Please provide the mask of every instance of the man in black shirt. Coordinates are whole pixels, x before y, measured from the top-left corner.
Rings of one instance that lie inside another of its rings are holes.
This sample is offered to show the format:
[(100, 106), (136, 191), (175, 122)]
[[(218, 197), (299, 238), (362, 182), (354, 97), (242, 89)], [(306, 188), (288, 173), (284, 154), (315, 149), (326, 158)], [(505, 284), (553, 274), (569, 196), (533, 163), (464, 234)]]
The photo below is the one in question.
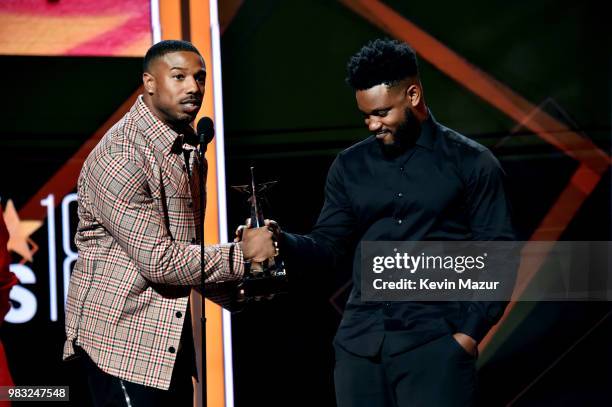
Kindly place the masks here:
[(338, 406), (465, 406), (473, 403), (476, 380), (475, 364), (478, 343), (501, 316), (506, 305), (502, 302), (366, 302), (361, 299), (360, 241), (487, 240), (514, 240), (509, 204), (503, 185), (504, 174), (498, 162), (487, 148), (436, 122), (425, 103), (415, 52), (406, 44), (390, 40), (376, 40), (367, 44), (349, 60), (347, 82), (355, 90), (356, 100), (371, 136), (340, 153), (330, 168), (325, 189), (325, 202), (316, 225), (310, 235), (304, 236), (282, 232), (273, 221), (279, 235), (279, 246), (288, 270), (333, 268), (345, 255), (353, 258), (353, 288), (334, 342), (336, 354), (335, 383)]

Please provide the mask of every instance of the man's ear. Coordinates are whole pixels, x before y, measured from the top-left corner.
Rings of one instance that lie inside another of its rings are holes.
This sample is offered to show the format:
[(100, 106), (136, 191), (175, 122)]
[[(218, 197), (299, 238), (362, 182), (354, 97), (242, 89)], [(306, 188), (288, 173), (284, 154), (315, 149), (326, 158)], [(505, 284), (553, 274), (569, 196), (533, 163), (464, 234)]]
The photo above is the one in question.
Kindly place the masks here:
[(156, 84), (155, 79), (153, 75), (147, 72), (143, 72), (143, 82), (144, 88), (147, 93), (147, 94), (152, 95), (155, 93), (156, 89)]
[(420, 102), (422, 97), (422, 92), (421, 87), (417, 84), (411, 84), (406, 90), (406, 96), (409, 100), (412, 107), (416, 107)]

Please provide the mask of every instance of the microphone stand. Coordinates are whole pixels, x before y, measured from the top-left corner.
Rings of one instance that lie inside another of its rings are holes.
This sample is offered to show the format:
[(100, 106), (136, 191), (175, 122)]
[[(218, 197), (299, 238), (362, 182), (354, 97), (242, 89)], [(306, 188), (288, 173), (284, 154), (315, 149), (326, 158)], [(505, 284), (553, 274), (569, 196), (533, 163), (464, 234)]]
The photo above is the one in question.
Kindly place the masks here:
[(200, 201), (199, 212), (199, 224), (196, 226), (200, 228), (201, 268), (201, 280), (200, 284), (201, 296), (201, 340), (202, 362), (202, 406), (207, 407), (207, 373), (206, 318), (205, 293), (205, 281), (206, 277), (205, 270), (205, 250), (204, 231), (205, 185), (206, 181), (204, 171), (204, 157), (207, 147), (207, 145), (204, 134), (199, 134), (199, 146), (198, 150), (200, 187), (199, 196)]

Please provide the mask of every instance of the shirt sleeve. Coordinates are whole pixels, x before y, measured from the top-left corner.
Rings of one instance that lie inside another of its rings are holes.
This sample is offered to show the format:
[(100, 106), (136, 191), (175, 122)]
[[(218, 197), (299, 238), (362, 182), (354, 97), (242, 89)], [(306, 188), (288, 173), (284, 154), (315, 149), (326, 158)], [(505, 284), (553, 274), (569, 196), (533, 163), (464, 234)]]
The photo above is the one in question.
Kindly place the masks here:
[[(191, 245), (174, 241), (166, 227), (163, 217), (149, 191), (146, 176), (138, 162), (120, 154), (103, 154), (91, 165), (88, 177), (89, 181), (86, 191), (96, 218), (136, 265), (139, 271), (146, 279), (155, 283), (174, 285), (193, 286), (199, 285), (201, 280), (200, 253), (200, 245)], [(236, 245), (230, 260), (230, 244), (209, 245), (205, 249), (205, 273), (207, 282), (236, 279), (243, 275), (243, 257), (240, 245)], [(229, 267), (232, 260), (234, 267)]]
[[(472, 241), (509, 241), (516, 240), (511, 219), (511, 209), (505, 186), (505, 175), (498, 161), (489, 150), (485, 150), (477, 156), (467, 175), (466, 186), (467, 193), (466, 197), (472, 235)], [(508, 303), (507, 301), (473, 301), (467, 303), (467, 311), (463, 322), (457, 331), (467, 334), (479, 342), (500, 319)], [(487, 266), (508, 282), (514, 282), (517, 264), (506, 262), (502, 264), (494, 260)], [(493, 256), (498, 259), (503, 256)]]
[(280, 251), (289, 271), (292, 267), (302, 269), (307, 267), (328, 268), (335, 266), (341, 258), (347, 254), (352, 237), (355, 232), (356, 219), (344, 186), (344, 177), (341, 156), (338, 156), (330, 168), (325, 187), (325, 201), (317, 222), (310, 235), (302, 235), (283, 233), (280, 243)]

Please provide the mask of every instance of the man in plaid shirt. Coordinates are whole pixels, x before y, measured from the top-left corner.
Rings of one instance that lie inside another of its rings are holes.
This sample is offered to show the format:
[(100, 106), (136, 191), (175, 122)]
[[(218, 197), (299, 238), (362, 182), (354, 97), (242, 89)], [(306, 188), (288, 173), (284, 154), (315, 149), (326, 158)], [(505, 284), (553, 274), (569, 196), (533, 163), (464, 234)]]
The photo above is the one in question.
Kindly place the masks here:
[[(124, 405), (139, 406), (192, 405), (193, 390), (191, 377), (195, 366), (188, 305), (189, 292), (201, 282), (199, 214), (199, 194), (203, 192), (204, 180), (199, 180), (199, 164), (195, 144), (196, 137), (191, 126), (203, 101), (206, 72), (203, 58), (192, 44), (182, 41), (163, 41), (150, 48), (145, 57), (143, 79), (145, 91), (126, 115), (110, 129), (86, 160), (78, 180), (78, 204), (79, 224), (75, 240), (79, 253), (70, 282), (66, 311), (66, 342), (64, 348), (64, 360), (80, 356), (96, 405)], [(206, 281), (238, 280), (243, 274), (244, 260), (262, 261), (275, 255), (271, 232), (266, 228), (248, 230), (241, 243), (220, 244), (206, 247), (205, 260)]]

